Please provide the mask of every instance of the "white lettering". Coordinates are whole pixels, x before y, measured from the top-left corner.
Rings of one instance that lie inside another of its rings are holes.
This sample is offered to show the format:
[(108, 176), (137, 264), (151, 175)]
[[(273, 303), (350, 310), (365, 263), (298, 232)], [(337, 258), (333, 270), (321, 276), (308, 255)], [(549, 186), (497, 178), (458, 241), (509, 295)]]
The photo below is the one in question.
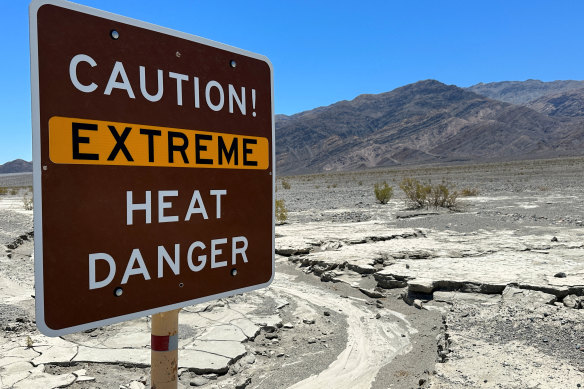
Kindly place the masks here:
[(193, 260), (192, 255), (195, 248), (199, 248), (203, 250), (207, 247), (201, 242), (199, 241), (192, 243), (188, 249), (187, 258), (188, 265), (191, 271), (196, 272), (197, 272), (203, 269), (206, 263), (206, 255), (199, 255), (197, 259), (200, 263), (200, 264), (196, 266), (193, 264)]
[(245, 92), (245, 87), (241, 87), (241, 97), (240, 99), (233, 85), (229, 84), (228, 86), (229, 104), (229, 112), (233, 114), (233, 100), (235, 99), (236, 102), (240, 110), (243, 115), (246, 115)]
[(164, 247), (165, 246), (158, 246), (158, 278), (163, 278), (163, 266), (165, 260), (175, 275), (180, 275), (180, 255), (179, 257), (180, 249), (180, 244), (175, 244), (174, 261), (170, 256)]
[[(231, 264), (235, 266), (238, 260), (248, 264), (247, 251), (249, 246), (248, 239), (244, 236), (237, 236), (230, 238), (220, 238), (211, 240), (209, 250), (206, 244), (200, 241), (195, 241), (190, 244), (186, 253), (186, 262), (191, 272), (198, 272), (203, 270), (207, 264), (207, 259), (210, 254), (210, 269), (220, 268), (228, 266), (229, 249), (231, 253)], [(150, 271), (154, 272), (154, 266), (157, 266), (157, 279), (163, 278), (165, 274), (164, 270), (167, 265), (173, 274), (166, 274), (166, 277), (181, 276), (181, 243), (175, 243), (173, 252), (171, 247), (167, 248), (161, 245), (157, 246), (157, 258), (147, 258), (147, 262), (143, 258), (141, 251), (137, 248), (133, 249), (126, 265), (121, 284), (127, 284), (131, 276), (142, 275), (145, 281), (152, 280), (146, 264), (151, 267)], [(111, 255), (104, 253), (90, 253), (89, 258), (89, 289), (91, 290), (105, 287), (112, 283), (116, 275), (116, 263)], [(106, 272), (107, 265), (107, 276), (103, 278)], [(118, 265), (122, 267), (118, 259)], [(226, 256), (221, 258), (222, 254)], [(227, 252), (223, 253), (226, 248)]]
[[(89, 255), (89, 290), (101, 288), (106, 286), (113, 280), (116, 270), (116, 265), (114, 259), (110, 255), (103, 253), (93, 253)], [(96, 260), (105, 260), (109, 266), (109, 271), (108, 275), (105, 279), (100, 281), (96, 281)]]
[(154, 95), (149, 94), (146, 87), (145, 67), (140, 65), (139, 69), (140, 77), (140, 89), (143, 96), (148, 100), (152, 102), (157, 102), (162, 98), (163, 94), (163, 71), (159, 69), (157, 71), (158, 84), (157, 85), (157, 93)]
[[(204, 219), (208, 219), (208, 216), (203, 202), (199, 191), (195, 190), (192, 197), (189, 207), (189, 208), (185, 217), (185, 221), (189, 221), (192, 214), (202, 214)], [(197, 203), (200, 203), (200, 207), (196, 207)]]
[[(147, 269), (139, 249), (133, 249), (130, 259), (128, 263), (122, 279), (121, 284), (126, 284), (128, 280), (129, 276), (134, 275), (142, 274), (145, 280), (150, 280), (150, 276)], [(134, 263), (138, 261), (138, 268), (134, 268)]]
[(198, 77), (194, 77), (194, 102), (195, 108), (200, 108), (200, 104), (199, 87), (199, 79)]
[[(104, 94), (109, 96), (114, 88), (126, 90), (130, 98), (134, 99), (135, 96), (128, 78), (126, 73), (122, 62), (116, 61), (113, 69), (105, 89)], [(122, 82), (117, 81), (118, 76), (121, 76)]]
[(177, 104), (182, 107), (182, 81), (188, 81), (188, 76), (183, 74), (171, 72), (169, 72), (169, 77), (174, 78), (176, 79), (177, 83), (177, 88), (176, 86), (177, 92)]
[(163, 211), (166, 209), (172, 208), (172, 203), (164, 201), (165, 197), (175, 197), (179, 195), (177, 189), (172, 191), (158, 191), (158, 206), (159, 210), (158, 214), (159, 218), (159, 223), (170, 222), (175, 222), (179, 220), (178, 216), (166, 216)]
[(70, 63), (69, 72), (70, 78), (74, 86), (79, 90), (83, 92), (88, 93), (92, 92), (96, 90), (98, 86), (93, 82), (88, 85), (81, 84), (77, 76), (77, 66), (80, 62), (84, 62), (88, 63), (92, 67), (98, 66), (94, 59), (87, 55), (83, 54), (78, 54), (73, 57)]
[[(205, 96), (207, 104), (213, 111), (218, 111), (222, 109), (224, 105), (224, 93), (222, 88), (220, 84), (216, 81), (211, 81), (206, 85), (205, 92)], [(210, 93), (211, 95), (211, 88), (213, 88), (214, 86), (219, 92), (219, 96), (220, 96), (218, 104), (214, 104), (212, 103)]]
[[(241, 255), (244, 262), (244, 264), (248, 262), (246, 254), (247, 246), (248, 248), (248, 243), (247, 238), (243, 236), (238, 236), (240, 237), (233, 237), (232, 242), (232, 265), (236, 265), (236, 255), (239, 254)], [(243, 247), (238, 248), (237, 245), (238, 241), (243, 243)]]
[(227, 261), (221, 261), (217, 262), (215, 257), (222, 254), (222, 249), (219, 249), (215, 246), (227, 243), (227, 239), (226, 238), (222, 238), (220, 239), (215, 239), (211, 240), (211, 268), (215, 268), (228, 266), (227, 265)]
[(209, 194), (217, 196), (216, 197), (216, 218), (219, 219), (221, 218), (221, 197), (222, 195), (226, 195), (227, 191), (225, 190), (211, 190)]
[(144, 210), (146, 214), (145, 217), (146, 224), (151, 224), (151, 192), (146, 190), (145, 195), (145, 203), (141, 204), (133, 204), (133, 191), (127, 191), (127, 225), (133, 225), (133, 212), (137, 210)]
[[(156, 68), (156, 86), (155, 90), (150, 84), (150, 91), (156, 93), (150, 93), (147, 86), (146, 66), (137, 65), (138, 69), (129, 69), (134, 84), (139, 80), (139, 85), (132, 85), (123, 61), (115, 61), (108, 78), (106, 86), (103, 90), (104, 95), (111, 95), (114, 89), (125, 90), (129, 98), (136, 99), (134, 88), (139, 87), (142, 97), (151, 102), (159, 102), (164, 98), (165, 70)], [(238, 86), (231, 84), (224, 86), (217, 80), (209, 80), (204, 87), (204, 102), (213, 111), (221, 111), (227, 102), (229, 112), (234, 114), (236, 110), (243, 115), (246, 115), (247, 91), (251, 91), (251, 105), (255, 111), (255, 89)], [(199, 109), (202, 103), (202, 87), (200, 78), (197, 76), (168, 71), (167, 77), (176, 81), (176, 102), (178, 106), (183, 106), (184, 93), (192, 93), (194, 108)], [(99, 79), (94, 82), (90, 79), (81, 81), (79, 77), (87, 74), (85, 69), (80, 75), (78, 69), (81, 63), (86, 64), (93, 68), (99, 65), (91, 56), (84, 54), (77, 54), (71, 58), (69, 65), (69, 75), (72, 85), (78, 90), (85, 93), (95, 92), (99, 87), (98, 82), (103, 86), (105, 79)], [(189, 82), (191, 76), (194, 83)], [(93, 73), (95, 78), (99, 73)], [(255, 117), (255, 112), (251, 113)]]

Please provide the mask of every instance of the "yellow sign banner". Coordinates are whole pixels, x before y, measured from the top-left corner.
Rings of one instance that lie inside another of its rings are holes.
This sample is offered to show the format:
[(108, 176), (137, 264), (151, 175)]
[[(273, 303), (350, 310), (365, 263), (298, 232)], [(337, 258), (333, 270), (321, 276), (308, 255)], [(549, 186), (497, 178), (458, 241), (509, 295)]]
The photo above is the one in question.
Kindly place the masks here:
[(255, 169), (264, 170), (269, 168), (269, 142), (267, 138), (222, 133), (105, 121), (71, 118), (55, 116), (49, 120), (49, 154), (52, 162), (62, 164), (78, 164), (101, 165), (180, 167), (238, 169)]

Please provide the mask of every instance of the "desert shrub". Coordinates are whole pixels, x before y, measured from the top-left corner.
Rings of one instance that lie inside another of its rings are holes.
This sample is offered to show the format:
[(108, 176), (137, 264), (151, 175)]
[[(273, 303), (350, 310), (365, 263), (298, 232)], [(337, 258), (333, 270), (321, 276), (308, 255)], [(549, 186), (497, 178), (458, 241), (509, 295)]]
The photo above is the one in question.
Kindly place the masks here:
[(291, 187), (290, 183), (288, 181), (284, 180), (282, 180), (282, 187), (285, 189), (290, 189)]
[(386, 204), (390, 200), (393, 195), (393, 188), (388, 185), (385, 181), (382, 183), (375, 183), (374, 186), (374, 191), (376, 199), (376, 200), (382, 204)]
[(287, 220), (288, 216), (288, 212), (285, 206), (285, 201), (283, 200), (276, 200), (275, 203), (275, 213), (276, 221), (279, 223), (283, 223)]
[(431, 192), (431, 186), (420, 183), (417, 179), (406, 177), (401, 181), (400, 186), (406, 197), (406, 201), (416, 208), (421, 208), (428, 205), (427, 200)]
[(360, 186), (364, 185), (363, 184), (363, 181), (359, 181), (358, 184)]
[(462, 197), (470, 197), (477, 196), (479, 193), (478, 189), (474, 188), (465, 188), (461, 190), (460, 195)]
[(33, 210), (33, 198), (26, 195), (25, 195), (23, 199), (23, 205), (25, 210)]
[(18, 190), (15, 188), (14, 188), (10, 190), (10, 194), (14, 196), (18, 194)]
[(434, 206), (434, 208), (440, 207), (447, 208), (454, 208), (459, 194), (454, 188), (454, 186), (442, 180), (442, 183), (437, 185), (431, 186), (431, 190), (430, 195), (428, 199), (428, 206)]
[(6, 195), (8, 192), (7, 188), (3, 187), (0, 187), (0, 195)]
[(459, 194), (455, 189), (454, 185), (444, 181), (436, 185), (422, 183), (416, 179), (410, 178), (404, 178), (400, 184), (400, 187), (406, 196), (406, 201), (416, 208), (428, 207), (432, 206), (436, 208), (440, 207), (447, 208), (452, 208), (456, 207)]

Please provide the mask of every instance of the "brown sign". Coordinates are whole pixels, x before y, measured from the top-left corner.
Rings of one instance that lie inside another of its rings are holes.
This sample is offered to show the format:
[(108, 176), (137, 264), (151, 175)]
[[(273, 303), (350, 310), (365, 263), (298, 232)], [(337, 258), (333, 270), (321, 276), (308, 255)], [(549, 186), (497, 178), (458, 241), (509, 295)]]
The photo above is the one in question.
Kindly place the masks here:
[(33, 109), (33, 143), (35, 195), (35, 256), (37, 324), (43, 333), (55, 336), (164, 311), (267, 286), (272, 280), (274, 269), (273, 187), (274, 183), (273, 96), (271, 64), (265, 57), (186, 34), (62, 1), (33, 1), (30, 8)]

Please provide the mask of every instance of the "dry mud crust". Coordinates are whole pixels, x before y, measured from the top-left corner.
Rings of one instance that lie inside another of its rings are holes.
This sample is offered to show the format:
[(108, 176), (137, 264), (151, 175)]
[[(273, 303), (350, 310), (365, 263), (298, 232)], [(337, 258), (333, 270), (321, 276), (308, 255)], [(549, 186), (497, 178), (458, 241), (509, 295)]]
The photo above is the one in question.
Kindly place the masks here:
[[(149, 388), (150, 376), (150, 368), (143, 368), (111, 364), (81, 363), (70, 366), (47, 365), (45, 369), (46, 373), (57, 376), (59, 375), (68, 374), (72, 371), (85, 370), (84, 376), (93, 378), (87, 381), (78, 380), (66, 387), (77, 389), (94, 389), (119, 388), (122, 386), (129, 388), (133, 380)], [(141, 387), (134, 383), (134, 387)]]

